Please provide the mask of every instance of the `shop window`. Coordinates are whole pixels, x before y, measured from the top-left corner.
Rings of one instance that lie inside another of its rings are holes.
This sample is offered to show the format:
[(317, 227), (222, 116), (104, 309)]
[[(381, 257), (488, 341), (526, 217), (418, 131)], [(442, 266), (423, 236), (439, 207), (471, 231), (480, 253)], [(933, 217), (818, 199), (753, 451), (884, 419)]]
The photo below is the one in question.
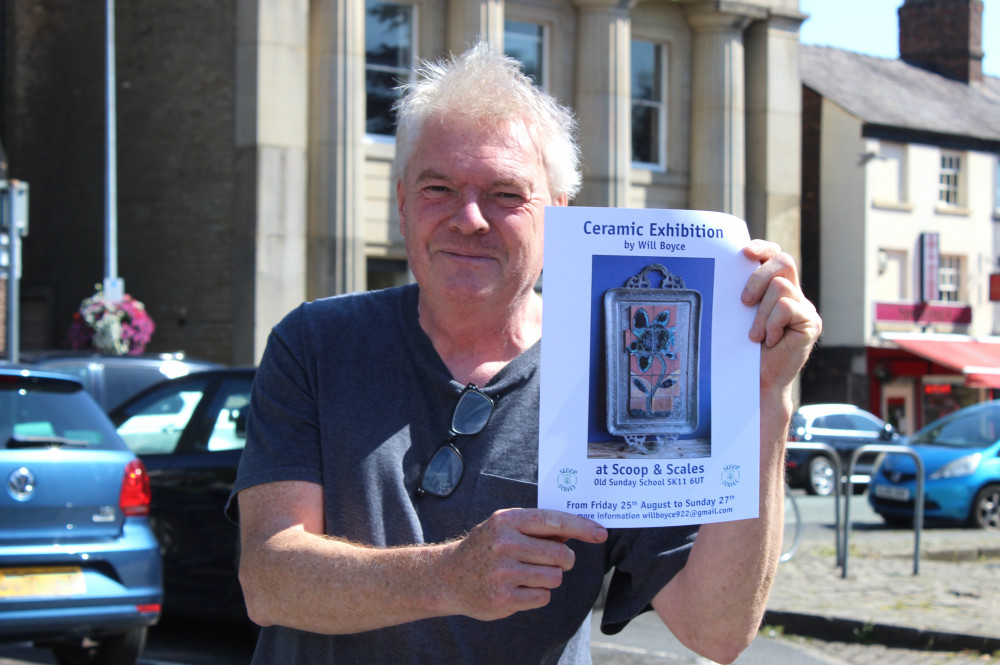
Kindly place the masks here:
[(365, 35), (366, 134), (392, 136), (395, 132), (395, 122), (391, 108), (397, 97), (396, 87), (409, 80), (414, 57), (414, 7), (407, 3), (372, 0), (366, 0)]

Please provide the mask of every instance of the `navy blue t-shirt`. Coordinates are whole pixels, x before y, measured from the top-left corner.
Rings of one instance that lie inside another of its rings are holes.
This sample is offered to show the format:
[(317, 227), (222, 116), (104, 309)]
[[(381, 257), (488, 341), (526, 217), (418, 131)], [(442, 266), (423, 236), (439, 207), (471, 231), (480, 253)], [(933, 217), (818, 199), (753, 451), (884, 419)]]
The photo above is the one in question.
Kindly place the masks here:
[[(418, 323), (416, 284), (382, 291), (345, 295), (302, 304), (273, 329), (255, 379), (248, 420), (248, 438), (227, 512), (237, 518), (235, 495), (244, 488), (275, 481), (305, 481), (323, 485), (326, 533), (374, 546), (437, 543), (463, 535), (500, 508), (536, 507), (540, 344), (536, 344), (504, 367), (482, 390), (495, 400), (495, 411), (482, 433), (456, 439), (466, 467), (457, 490), (447, 498), (414, 495), (421, 472), (447, 435), (451, 415), (463, 386), (455, 381)], [(461, 616), (429, 619), (358, 634), (334, 636), (314, 634), (283, 627), (263, 628), (253, 663), (492, 663), (501, 655), (506, 663), (590, 663), (589, 616), (607, 570), (614, 570), (603, 614), (603, 631), (616, 632), (648, 606), (651, 599), (685, 563), (698, 527), (611, 530), (607, 543), (598, 545), (570, 542), (577, 559), (547, 606), (488, 623)]]

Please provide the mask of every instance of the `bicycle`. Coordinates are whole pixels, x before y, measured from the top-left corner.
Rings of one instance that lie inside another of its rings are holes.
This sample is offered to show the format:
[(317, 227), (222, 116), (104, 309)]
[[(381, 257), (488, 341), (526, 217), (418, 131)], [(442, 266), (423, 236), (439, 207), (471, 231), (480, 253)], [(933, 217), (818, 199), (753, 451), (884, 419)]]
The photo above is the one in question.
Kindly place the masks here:
[(795, 556), (800, 545), (802, 536), (802, 528), (800, 511), (794, 496), (786, 484), (784, 503), (784, 527), (781, 551), (779, 562), (787, 562)]

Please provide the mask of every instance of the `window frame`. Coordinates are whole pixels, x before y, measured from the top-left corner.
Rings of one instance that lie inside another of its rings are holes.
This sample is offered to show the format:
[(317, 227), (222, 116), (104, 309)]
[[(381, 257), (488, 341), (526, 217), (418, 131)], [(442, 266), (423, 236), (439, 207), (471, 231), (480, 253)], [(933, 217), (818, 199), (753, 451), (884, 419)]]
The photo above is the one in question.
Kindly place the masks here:
[[(365, 0), (366, 28), (364, 49), (365, 115), (365, 130), (364, 137), (367, 142), (395, 144), (395, 130), (392, 134), (373, 133), (368, 130), (368, 88), (367, 84), (369, 73), (373, 71), (386, 74), (405, 74), (405, 79), (409, 82), (414, 79), (414, 69), (418, 60), (419, 46), (418, 42), (419, 4), (415, 2), (408, 2), (404, 0)], [(410, 62), (404, 66), (396, 67), (369, 64), (368, 53), (367, 15), (372, 4), (388, 4), (408, 7), (410, 12), (409, 19), (409, 34)]]
[(964, 256), (951, 254), (941, 254), (939, 259), (938, 282), (938, 299), (943, 302), (956, 303), (965, 301), (963, 273), (964, 269)]
[(937, 204), (942, 207), (950, 209), (962, 208), (964, 204), (964, 198), (962, 190), (964, 182), (964, 175), (963, 171), (966, 160), (962, 152), (951, 150), (941, 150), (940, 155), (938, 175), (938, 193)]
[(632, 36), (630, 42), (630, 84), (635, 75), (633, 54), (635, 42), (640, 42), (654, 46), (654, 57), (659, 59), (659, 100), (638, 99), (630, 89), (630, 119), (634, 118), (637, 106), (655, 109), (658, 133), (655, 147), (657, 162), (636, 161), (633, 148), (636, 128), (633, 121), (630, 131), (630, 163), (632, 168), (660, 172), (666, 172), (669, 166), (668, 159), (668, 140), (669, 130), (668, 121), (669, 87), (669, 44), (661, 40)]

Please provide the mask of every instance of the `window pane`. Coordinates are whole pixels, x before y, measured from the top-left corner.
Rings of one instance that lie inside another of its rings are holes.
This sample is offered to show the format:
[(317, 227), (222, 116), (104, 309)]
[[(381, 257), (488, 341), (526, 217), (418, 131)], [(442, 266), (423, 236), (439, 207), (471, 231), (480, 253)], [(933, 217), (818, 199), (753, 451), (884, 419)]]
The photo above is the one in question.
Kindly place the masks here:
[(412, 36), (413, 6), (404, 3), (366, 0), (365, 49), (366, 83), (366, 133), (394, 135), (395, 125), (390, 106), (397, 96), (394, 88), (408, 79), (413, 58), (413, 40)]
[(963, 300), (962, 289), (962, 256), (943, 255), (940, 257), (939, 278), (939, 300), (954, 302)]
[(506, 54), (522, 63), (522, 71), (534, 81), (535, 85), (543, 88), (545, 83), (543, 79), (544, 65), (544, 29), (542, 25), (506, 19), (504, 41)]
[(203, 396), (204, 385), (192, 385), (176, 393), (171, 386), (145, 400), (127, 419), (118, 426), (118, 432), (130, 449), (137, 454), (170, 454), (175, 450), (195, 410)]
[(939, 201), (945, 205), (954, 206), (960, 205), (959, 194), (961, 167), (961, 156), (953, 153), (942, 153), (941, 158), (941, 166), (939, 178)]
[(655, 164), (659, 161), (658, 153), (659, 135), (658, 126), (659, 118), (658, 109), (651, 106), (633, 104), (632, 111), (632, 162)]
[(408, 69), (412, 60), (411, 28), (412, 6), (391, 2), (367, 0), (365, 33), (366, 51), (366, 64), (401, 69)]
[(230, 380), (221, 387), (219, 393), (215, 398), (215, 402), (220, 403), (214, 426), (209, 438), (207, 447), (209, 451), (238, 449), (242, 449), (246, 442), (246, 425), (251, 386), (250, 380)]
[(662, 83), (660, 49), (659, 45), (643, 41), (633, 40), (631, 47), (632, 98), (658, 103), (662, 101), (661, 87)]
[(394, 89), (400, 82), (397, 74), (389, 72), (367, 71), (366, 76), (366, 133), (375, 134), (393, 135), (395, 131), (395, 119), (390, 107), (398, 96)]

